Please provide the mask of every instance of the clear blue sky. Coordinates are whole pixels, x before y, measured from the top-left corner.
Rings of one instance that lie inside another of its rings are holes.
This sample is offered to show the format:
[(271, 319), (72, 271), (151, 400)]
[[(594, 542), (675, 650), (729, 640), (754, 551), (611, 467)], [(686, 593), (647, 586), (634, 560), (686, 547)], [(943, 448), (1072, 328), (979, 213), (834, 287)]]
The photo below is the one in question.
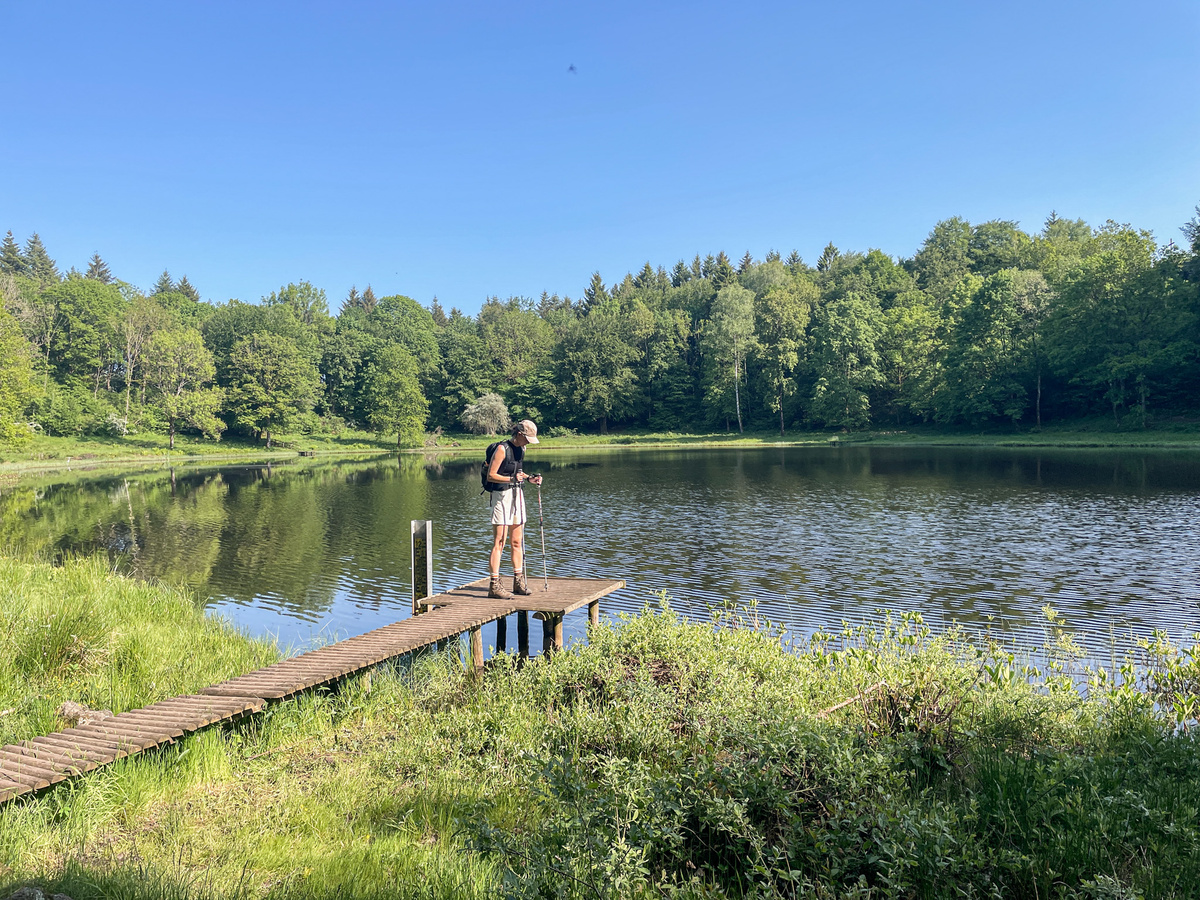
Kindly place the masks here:
[(0, 226), (22, 241), (37, 230), (63, 271), (99, 252), (117, 276), (148, 289), (162, 270), (189, 277), (207, 300), (254, 300), (289, 281), (308, 280), (325, 289), (335, 310), (352, 284), (475, 312), (488, 295), (580, 294), (595, 269), (611, 284), (630, 271), (724, 249), (732, 257), (796, 249), (811, 263), (826, 243), (908, 257), (940, 218), (1013, 219), (1035, 232), (1050, 211), (1098, 224), (1111, 217), (1174, 239), (1200, 199), (1200, 5), (1192, 0), (1125, 2), (891, 2), (739, 4), (669, 3), (6, 3), (1, 11)]

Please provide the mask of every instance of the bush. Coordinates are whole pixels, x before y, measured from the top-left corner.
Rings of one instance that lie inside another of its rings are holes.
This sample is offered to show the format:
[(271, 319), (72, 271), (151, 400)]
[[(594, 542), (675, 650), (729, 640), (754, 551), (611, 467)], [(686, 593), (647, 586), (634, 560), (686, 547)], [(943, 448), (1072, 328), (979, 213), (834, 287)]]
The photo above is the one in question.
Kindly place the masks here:
[(112, 434), (109, 426), (110, 416), (121, 418), (115, 408), (102, 397), (94, 396), (92, 392), (81, 386), (61, 386), (51, 380), (47, 393), (35, 403), (33, 418), (47, 434), (59, 436), (72, 436), (106, 434)]
[(488, 392), (466, 407), (461, 417), (464, 426), (473, 434), (493, 435), (506, 432), (513, 426), (505, 400), (498, 394)]

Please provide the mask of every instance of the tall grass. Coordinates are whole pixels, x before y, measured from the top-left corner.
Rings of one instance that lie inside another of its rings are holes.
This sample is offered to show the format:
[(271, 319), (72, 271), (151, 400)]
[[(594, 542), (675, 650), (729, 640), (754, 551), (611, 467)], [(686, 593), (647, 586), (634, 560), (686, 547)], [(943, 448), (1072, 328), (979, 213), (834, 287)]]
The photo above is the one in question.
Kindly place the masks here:
[[(791, 645), (734, 615), (691, 625), (664, 608), (593, 630), (590, 644), (522, 666), (502, 655), (481, 679), (470, 678), (453, 656), (426, 655), (269, 708), (265, 714), (111, 766), (41, 795), (0, 808), (0, 888), (32, 883), (76, 898), (693, 897), (1185, 899), (1200, 885), (1200, 753), (1192, 736), (1199, 670), (1193, 656), (1158, 639), (1134, 649), (1116, 673), (1087, 669), (1065, 625), (1052, 619), (1044, 652), (1028, 659), (989, 640), (953, 632), (933, 634), (914, 616)], [(66, 672), (80, 665), (73, 650), (55, 655)], [(112, 663), (110, 654), (91, 658), (93, 667)]]
[(71, 561), (61, 567), (0, 557), (0, 745), (61, 729), (67, 725), (56, 712), (65, 700), (117, 713), (195, 690), (276, 661), (280, 655), (275, 645), (247, 639), (221, 620), (203, 615), (194, 599), (177, 589), (114, 575), (100, 558)]

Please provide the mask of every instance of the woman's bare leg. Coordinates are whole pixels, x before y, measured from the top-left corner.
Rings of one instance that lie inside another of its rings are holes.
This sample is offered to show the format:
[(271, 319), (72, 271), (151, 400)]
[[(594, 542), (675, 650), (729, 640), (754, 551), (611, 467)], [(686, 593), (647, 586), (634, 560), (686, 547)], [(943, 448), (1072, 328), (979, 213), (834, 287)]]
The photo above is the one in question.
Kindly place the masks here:
[(493, 525), (493, 543), (489, 558), (489, 572), (491, 576), (499, 576), (503, 549), (506, 541), (509, 526), (505, 525)]

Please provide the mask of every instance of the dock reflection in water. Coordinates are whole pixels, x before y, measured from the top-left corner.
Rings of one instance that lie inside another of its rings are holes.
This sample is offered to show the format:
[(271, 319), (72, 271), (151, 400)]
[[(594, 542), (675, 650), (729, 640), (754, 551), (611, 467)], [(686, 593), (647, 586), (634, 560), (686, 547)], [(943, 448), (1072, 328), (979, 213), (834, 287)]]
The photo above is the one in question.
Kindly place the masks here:
[[(760, 613), (798, 633), (876, 618), (878, 609), (921, 610), (932, 623), (956, 621), (981, 626), (994, 616), (1003, 630), (1040, 641), (1041, 606), (1053, 605), (1074, 629), (1107, 637), (1111, 628), (1145, 634), (1160, 628), (1177, 637), (1200, 628), (1200, 563), (1194, 530), (1200, 518), (1200, 454), (1195, 452), (857, 447), (574, 452), (531, 449), (526, 468), (543, 472), (547, 566), (551, 575), (624, 578), (630, 586), (605, 602), (605, 614), (637, 610), (663, 590), (680, 612), (699, 617), (726, 598), (757, 603)], [(193, 586), (217, 610), (254, 633), (274, 635), (293, 648), (358, 634), (409, 615), (409, 520), (434, 519), (435, 589), (444, 590), (484, 575), (489, 536), (485, 498), (479, 497), (477, 453), (455, 458), (397, 457), (164, 471), (10, 487), (0, 492), (0, 545), (61, 554), (105, 551), (130, 572)], [(535, 583), (542, 573), (534, 493), (530, 490), (529, 571)], [(583, 622), (568, 622), (568, 638), (582, 632)]]

